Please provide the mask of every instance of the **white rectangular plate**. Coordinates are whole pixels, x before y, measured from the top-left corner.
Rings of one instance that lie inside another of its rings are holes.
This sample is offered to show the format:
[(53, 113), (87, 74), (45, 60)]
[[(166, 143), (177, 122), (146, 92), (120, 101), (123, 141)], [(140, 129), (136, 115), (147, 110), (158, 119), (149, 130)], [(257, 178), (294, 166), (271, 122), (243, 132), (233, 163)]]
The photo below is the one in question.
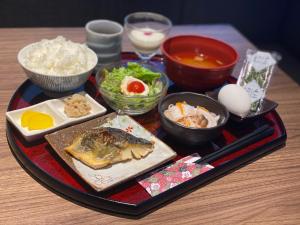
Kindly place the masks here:
[[(106, 112), (106, 108), (97, 102), (85, 92), (78, 93), (84, 95), (91, 106), (91, 111), (88, 115), (77, 118), (69, 118), (64, 112), (64, 104), (63, 100), (68, 97), (66, 97), (59, 99), (54, 99), (45, 101), (38, 104), (27, 107), (20, 109), (6, 112), (6, 118), (17, 128), (27, 141), (32, 141), (42, 137), (46, 134), (63, 127), (93, 118), (97, 116), (102, 115)], [(29, 131), (28, 129), (21, 126), (21, 117), (23, 113), (28, 110), (36, 111), (49, 114), (54, 120), (54, 126), (48, 129), (40, 130), (35, 130)]]

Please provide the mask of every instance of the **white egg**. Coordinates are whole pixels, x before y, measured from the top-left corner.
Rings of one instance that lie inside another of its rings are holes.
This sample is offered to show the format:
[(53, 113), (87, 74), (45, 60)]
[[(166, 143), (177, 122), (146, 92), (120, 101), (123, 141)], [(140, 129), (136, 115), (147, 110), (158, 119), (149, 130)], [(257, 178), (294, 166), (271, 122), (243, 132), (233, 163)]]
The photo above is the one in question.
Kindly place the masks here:
[[(149, 89), (148, 85), (143, 82), (142, 80), (135, 78), (131, 76), (124, 76), (126, 77), (122, 80), (120, 88), (122, 93), (125, 95), (130, 96), (134, 95), (138, 95), (147, 96), (149, 93)], [(132, 82), (134, 81), (137, 81), (143, 84), (144, 88), (144, 91), (141, 93), (130, 92), (127, 90), (127, 86)]]
[(227, 108), (228, 111), (243, 118), (244, 117), (249, 113), (251, 106), (251, 100), (249, 95), (246, 91), (246, 90), (239, 86), (235, 84), (230, 84), (221, 88), (218, 95), (218, 101)]

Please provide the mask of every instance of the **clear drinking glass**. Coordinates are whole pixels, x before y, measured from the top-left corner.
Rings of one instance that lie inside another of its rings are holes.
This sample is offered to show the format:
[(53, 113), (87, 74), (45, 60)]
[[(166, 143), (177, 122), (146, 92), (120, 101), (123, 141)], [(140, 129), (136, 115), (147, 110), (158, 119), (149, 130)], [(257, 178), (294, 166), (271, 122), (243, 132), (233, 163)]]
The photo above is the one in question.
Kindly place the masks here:
[(162, 15), (154, 13), (148, 12), (137, 12), (128, 15), (125, 17), (124, 22), (125, 30), (134, 48), (136, 53), (143, 62), (146, 63), (155, 55), (159, 48), (161, 44), (164, 40), (168, 34), (172, 26), (171, 21), (166, 17)]

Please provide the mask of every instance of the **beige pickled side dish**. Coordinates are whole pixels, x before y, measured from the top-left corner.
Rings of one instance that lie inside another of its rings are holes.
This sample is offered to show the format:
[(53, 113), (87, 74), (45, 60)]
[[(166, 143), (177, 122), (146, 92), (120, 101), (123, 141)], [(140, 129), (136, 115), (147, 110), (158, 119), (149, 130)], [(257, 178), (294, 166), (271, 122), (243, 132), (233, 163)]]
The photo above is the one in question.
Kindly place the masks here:
[(75, 94), (70, 97), (69, 97), (64, 100), (65, 102), (64, 111), (67, 116), (71, 118), (76, 118), (84, 116), (89, 114), (91, 110), (91, 107), (86, 98), (86, 97), (79, 94)]

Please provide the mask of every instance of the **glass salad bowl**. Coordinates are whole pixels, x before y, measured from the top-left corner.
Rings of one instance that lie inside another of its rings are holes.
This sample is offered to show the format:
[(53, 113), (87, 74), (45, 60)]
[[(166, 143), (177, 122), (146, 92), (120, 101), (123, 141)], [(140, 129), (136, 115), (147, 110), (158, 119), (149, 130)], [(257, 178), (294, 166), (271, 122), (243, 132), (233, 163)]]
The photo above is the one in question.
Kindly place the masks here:
[[(169, 82), (167, 77), (163, 72), (151, 65), (147, 64), (142, 64), (129, 62), (128, 64), (124, 63), (113, 64), (103, 67), (97, 72), (96, 79), (98, 89), (105, 102), (114, 110), (121, 114), (134, 115), (140, 115), (145, 113), (151, 110), (156, 107), (161, 98), (165, 96), (169, 85)], [(143, 95), (139, 94), (127, 95), (121, 90), (124, 85), (122, 87), (122, 82), (126, 76), (129, 77), (133, 77), (142, 81), (147, 85), (148, 93)]]

